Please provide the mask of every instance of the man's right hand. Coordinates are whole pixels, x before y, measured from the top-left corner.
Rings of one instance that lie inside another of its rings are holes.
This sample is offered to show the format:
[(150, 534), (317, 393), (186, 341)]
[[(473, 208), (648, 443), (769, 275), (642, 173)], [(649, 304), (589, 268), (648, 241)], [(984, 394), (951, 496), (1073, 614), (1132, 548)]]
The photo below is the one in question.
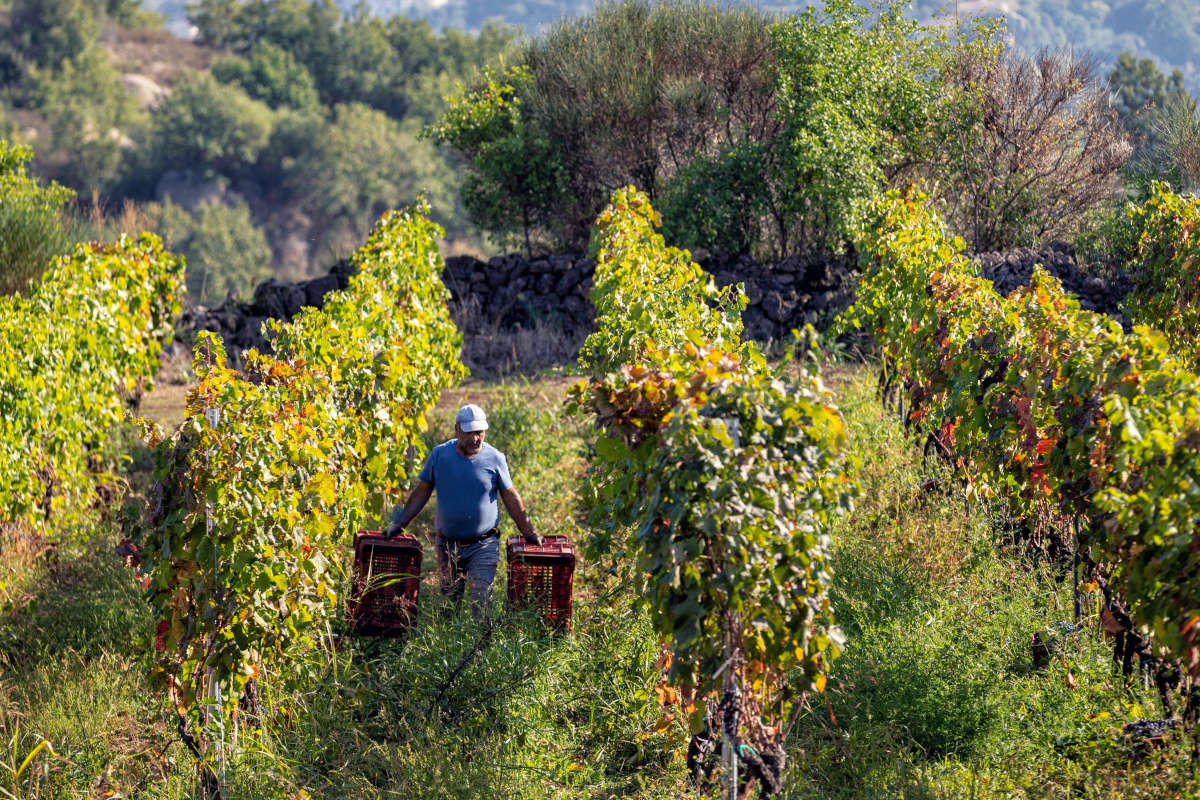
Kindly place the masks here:
[(403, 527), (396, 523), (392, 523), (384, 529), (383, 534), (386, 539), (391, 539), (403, 532)]

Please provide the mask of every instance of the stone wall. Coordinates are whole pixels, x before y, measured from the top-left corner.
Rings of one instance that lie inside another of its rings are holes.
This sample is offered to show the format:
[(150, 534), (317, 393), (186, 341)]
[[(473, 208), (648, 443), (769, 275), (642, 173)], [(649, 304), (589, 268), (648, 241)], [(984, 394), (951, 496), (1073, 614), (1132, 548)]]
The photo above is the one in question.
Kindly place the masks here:
[[(588, 298), (596, 263), (582, 254), (563, 254), (531, 259), (515, 253), (483, 261), (467, 256), (447, 258), (443, 278), (452, 295), (451, 312), (467, 343), (468, 363), (476, 372), (510, 344), (495, 345), (496, 336), (517, 331), (561, 338), (562, 348), (544, 348), (537, 367), (514, 351), (509, 361), (534, 370), (555, 357), (565, 362), (594, 324), (594, 312)], [(696, 253), (698, 263), (722, 286), (743, 281), (749, 304), (743, 316), (747, 334), (759, 340), (778, 339), (806, 323), (821, 325), (853, 302), (854, 255), (791, 256), (776, 264), (760, 264), (747, 256), (723, 256)], [(291, 319), (305, 305), (320, 307), (327, 292), (346, 287), (351, 273), (345, 260), (334, 266), (328, 275), (291, 285), (271, 278), (258, 286), (249, 304), (230, 300), (215, 309), (198, 308), (184, 313), (176, 326), (181, 339), (189, 342), (197, 330), (221, 332), (232, 355), (251, 347), (270, 349), (258, 331), (265, 318)], [(1058, 241), (1038, 249), (1020, 248), (1005, 252), (981, 254), (976, 258), (982, 272), (1003, 294), (1029, 282), (1034, 265), (1039, 262), (1062, 280), (1067, 290), (1079, 297), (1082, 307), (1114, 315), (1127, 285), (1111, 285), (1078, 269), (1072, 247)], [(475, 349), (471, 363), (471, 343), (476, 341), (488, 343)]]
[[(594, 261), (577, 253), (530, 260), (518, 255), (499, 256), (484, 262), (467, 256), (447, 259), (444, 279), (457, 305), (474, 304), (479, 312), (470, 320), (462, 320), (468, 334), (472, 325), (494, 323), (502, 328), (529, 327), (540, 319), (554, 322), (570, 331), (591, 330), (595, 315), (588, 296), (593, 283)], [(744, 281), (749, 304), (743, 318), (749, 333), (758, 339), (777, 338), (788, 333), (791, 329), (843, 310), (853, 300), (848, 278), (854, 261), (852, 257), (818, 258), (791, 257), (775, 265), (759, 264), (747, 256), (710, 256), (700, 252), (698, 262), (722, 286)]]
[(271, 278), (258, 285), (250, 302), (246, 303), (229, 298), (222, 305), (211, 309), (200, 306), (184, 311), (176, 322), (176, 339), (191, 344), (197, 332), (204, 330), (221, 334), (228, 352), (235, 356), (252, 347), (268, 353), (270, 348), (260, 332), (263, 321), (269, 318), (290, 320), (305, 306), (320, 308), (324, 305), (324, 298), (330, 292), (347, 288), (351, 273), (347, 260), (342, 260), (333, 266), (327, 275), (296, 283), (287, 283)]
[(1062, 282), (1064, 289), (1078, 298), (1082, 308), (1107, 314), (1120, 318), (1118, 308), (1130, 288), (1128, 281), (1123, 279), (1108, 282), (1079, 268), (1073, 247), (1066, 242), (1057, 241), (1046, 244), (1039, 248), (1016, 248), (1009, 251), (980, 254), (976, 259), (982, 275), (993, 281), (996, 291), (1006, 295), (1019, 286), (1029, 286), (1035, 264), (1040, 264)]

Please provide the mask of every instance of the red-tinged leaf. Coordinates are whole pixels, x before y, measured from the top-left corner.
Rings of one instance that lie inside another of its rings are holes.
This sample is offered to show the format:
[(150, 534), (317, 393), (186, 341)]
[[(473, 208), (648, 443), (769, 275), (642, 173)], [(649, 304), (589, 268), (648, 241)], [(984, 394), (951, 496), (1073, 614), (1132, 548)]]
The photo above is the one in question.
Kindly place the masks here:
[(1043, 455), (1052, 451), (1057, 443), (1057, 439), (1047, 438), (1039, 441), (1035, 448), (1036, 452)]
[(167, 620), (161, 620), (156, 627), (155, 640), (155, 649), (161, 653), (166, 650), (165, 640), (165, 636), (169, 629), (169, 624)]
[(1047, 479), (1047, 465), (1043, 463), (1038, 463), (1031, 466), (1030, 477), (1030, 482), (1033, 487), (1041, 491), (1043, 495), (1048, 496), (1052, 495), (1052, 490)]

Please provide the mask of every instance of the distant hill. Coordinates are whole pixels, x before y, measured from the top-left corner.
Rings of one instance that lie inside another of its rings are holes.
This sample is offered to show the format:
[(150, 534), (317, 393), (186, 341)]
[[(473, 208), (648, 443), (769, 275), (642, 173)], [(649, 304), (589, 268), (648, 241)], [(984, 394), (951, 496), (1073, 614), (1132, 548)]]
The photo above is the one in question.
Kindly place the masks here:
[[(1154, 59), (1166, 73), (1178, 67), (1192, 90), (1200, 89), (1200, 4), (1195, 0), (963, 0), (957, 4), (959, 15), (999, 14), (1004, 16), (1011, 40), (1028, 51), (1043, 47), (1071, 47), (1078, 52), (1089, 51), (1106, 65), (1115, 62), (1117, 54), (1123, 51)], [(919, 18), (927, 18), (946, 6), (943, 0), (917, 0), (916, 9)], [(947, 7), (953, 14), (954, 2)]]
[[(1196, 0), (962, 0), (956, 4), (959, 16), (1004, 15), (1012, 41), (1026, 49), (1069, 46), (1078, 51), (1090, 51), (1105, 65), (1112, 63), (1120, 51), (1129, 51), (1138, 56), (1154, 58), (1166, 73), (1177, 67), (1183, 71), (1190, 89), (1200, 88), (1200, 15)], [(373, 12), (385, 17), (401, 14), (427, 19), (436, 30), (447, 26), (474, 31), (493, 19), (534, 32), (565, 17), (587, 14), (596, 0), (367, 0)], [(187, 30), (185, 0), (145, 0), (144, 5), (167, 17), (169, 29), (182, 34)], [(940, 13), (954, 15), (956, 3), (939, 0), (915, 0), (914, 14), (925, 21)], [(805, 2), (756, 2), (752, 3), (765, 12), (790, 13), (806, 7)], [(344, 10), (351, 11), (358, 0), (337, 0)]]

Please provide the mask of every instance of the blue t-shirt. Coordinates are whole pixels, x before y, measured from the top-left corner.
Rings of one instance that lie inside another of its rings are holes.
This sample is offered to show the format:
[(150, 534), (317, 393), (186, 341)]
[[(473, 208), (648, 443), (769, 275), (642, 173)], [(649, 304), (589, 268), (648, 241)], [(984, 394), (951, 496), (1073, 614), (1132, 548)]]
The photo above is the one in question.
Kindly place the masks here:
[(472, 458), (463, 457), (457, 450), (456, 440), (452, 439), (432, 449), (418, 477), (418, 479), (433, 484), (438, 498), (435, 524), (438, 531), (449, 538), (471, 538), (479, 536), (496, 527), (499, 521), (498, 493), (512, 488), (513, 484), (504, 454), (485, 442), (477, 455)]

